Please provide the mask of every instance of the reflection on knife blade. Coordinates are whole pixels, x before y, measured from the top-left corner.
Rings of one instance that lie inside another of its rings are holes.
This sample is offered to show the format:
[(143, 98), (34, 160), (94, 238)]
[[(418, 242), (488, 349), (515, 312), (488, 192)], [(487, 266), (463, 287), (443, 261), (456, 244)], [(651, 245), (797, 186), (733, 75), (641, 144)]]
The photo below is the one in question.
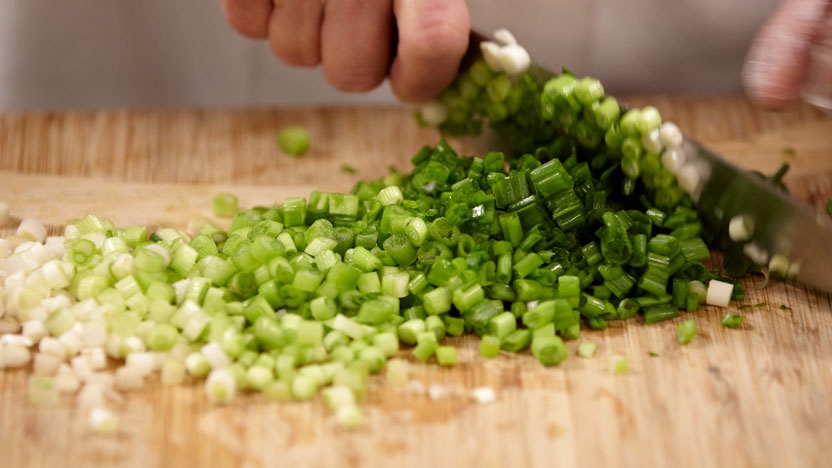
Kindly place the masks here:
[(708, 173), (697, 204), (698, 212), (720, 238), (728, 239), (729, 221), (739, 216), (745, 216), (753, 220), (753, 229), (748, 240), (743, 245), (744, 251), (759, 264), (769, 265), (780, 273), (792, 277), (805, 284), (826, 291), (832, 291), (832, 225), (829, 218), (784, 193), (769, 182), (748, 171), (743, 170), (723, 160), (700, 144), (686, 139), (686, 152), (689, 158), (695, 159)]

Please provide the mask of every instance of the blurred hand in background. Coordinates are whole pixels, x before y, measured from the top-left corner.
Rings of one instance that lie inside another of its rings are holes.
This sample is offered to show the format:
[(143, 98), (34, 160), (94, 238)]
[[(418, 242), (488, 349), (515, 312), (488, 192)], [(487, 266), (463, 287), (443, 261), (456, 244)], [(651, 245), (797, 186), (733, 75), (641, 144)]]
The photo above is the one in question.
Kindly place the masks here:
[[(743, 69), (743, 84), (751, 99), (764, 106), (773, 109), (782, 109), (798, 98), (801, 92), (825, 94), (827, 100), (832, 94), (832, 77), (828, 63), (832, 54), (832, 46), (828, 42), (832, 37), (830, 18), (832, 11), (832, 0), (784, 0), (763, 26), (752, 44)], [(807, 83), (812, 88), (806, 89)]]

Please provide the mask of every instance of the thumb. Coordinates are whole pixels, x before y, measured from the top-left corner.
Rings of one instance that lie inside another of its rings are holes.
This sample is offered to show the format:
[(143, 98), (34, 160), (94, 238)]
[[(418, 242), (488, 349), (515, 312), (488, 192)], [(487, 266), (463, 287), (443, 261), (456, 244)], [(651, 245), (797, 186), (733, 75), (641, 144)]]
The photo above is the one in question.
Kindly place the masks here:
[(832, 0), (785, 0), (763, 26), (754, 39), (742, 71), (743, 84), (751, 99), (763, 106), (773, 109), (782, 109), (796, 99), (805, 81), (810, 61), (810, 53), (813, 44), (822, 31), (822, 26), (832, 4)]

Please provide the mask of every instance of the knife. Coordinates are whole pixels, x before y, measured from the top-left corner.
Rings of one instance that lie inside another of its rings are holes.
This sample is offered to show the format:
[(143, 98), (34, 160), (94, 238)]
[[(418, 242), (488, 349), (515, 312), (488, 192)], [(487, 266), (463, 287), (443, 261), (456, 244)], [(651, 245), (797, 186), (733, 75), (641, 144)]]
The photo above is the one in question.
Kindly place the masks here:
[[(698, 167), (702, 182), (696, 206), (698, 212), (721, 246), (741, 247), (746, 255), (759, 267), (768, 267), (788, 278), (821, 291), (832, 292), (832, 220), (824, 213), (817, 212), (807, 204), (789, 196), (769, 181), (752, 172), (742, 169), (727, 161), (698, 142), (686, 137), (683, 146), (688, 160)], [(480, 137), (462, 139), (465, 143), (487, 151), (510, 149), (507, 142), (488, 128)], [(468, 48), (460, 69), (465, 70), (476, 60), (482, 57), (480, 43), (491, 38), (472, 30)], [(729, 233), (729, 224), (741, 218), (750, 229), (749, 236), (741, 243), (731, 241)], [(529, 73), (542, 84), (558, 74), (532, 61)]]

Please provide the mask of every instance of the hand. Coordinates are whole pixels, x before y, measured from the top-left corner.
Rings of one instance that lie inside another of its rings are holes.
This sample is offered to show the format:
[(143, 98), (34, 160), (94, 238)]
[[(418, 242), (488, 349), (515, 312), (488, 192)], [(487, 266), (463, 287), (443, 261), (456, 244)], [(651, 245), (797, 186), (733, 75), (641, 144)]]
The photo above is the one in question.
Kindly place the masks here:
[(796, 99), (807, 80), (812, 60), (812, 48), (820, 39), (824, 33), (830, 34), (828, 21), (832, 12), (832, 0), (784, 0), (760, 30), (753, 42), (743, 69), (743, 83), (752, 100), (765, 107), (772, 109), (782, 109)]
[(403, 101), (418, 102), (431, 99), (453, 80), (467, 46), (470, 26), (468, 10), (464, 0), (223, 0), (223, 8), (228, 21), (238, 32), (248, 37), (268, 40), (275, 55), (289, 65), (307, 67), (321, 66), (326, 80), (339, 90), (353, 92), (369, 91), (381, 84), (389, 74), (392, 91)]

